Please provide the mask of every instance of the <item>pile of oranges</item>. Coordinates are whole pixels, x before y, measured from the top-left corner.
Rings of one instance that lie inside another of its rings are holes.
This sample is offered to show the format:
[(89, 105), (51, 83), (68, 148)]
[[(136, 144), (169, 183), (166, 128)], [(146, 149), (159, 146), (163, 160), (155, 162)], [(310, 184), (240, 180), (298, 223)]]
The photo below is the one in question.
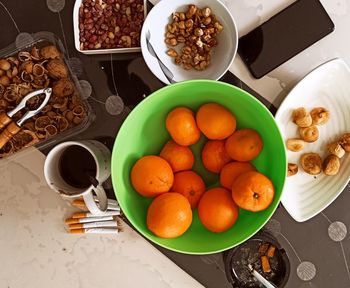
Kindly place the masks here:
[[(258, 156), (263, 148), (263, 140), (257, 131), (248, 128), (236, 130), (236, 117), (232, 112), (222, 105), (215, 103), (208, 103), (201, 106), (196, 113), (186, 107), (177, 107), (168, 114), (166, 120), (166, 127), (172, 139), (165, 144), (159, 155), (148, 155), (141, 158), (135, 163), (131, 171), (131, 182), (135, 190), (144, 197), (155, 197), (147, 210), (147, 228), (160, 238), (173, 238), (182, 235), (190, 226), (192, 222), (192, 209), (198, 209), (198, 215), (201, 222), (207, 229), (215, 233), (219, 233), (227, 230), (233, 226), (238, 218), (239, 208), (255, 212), (264, 210), (272, 203), (275, 191), (272, 181), (260, 172), (249, 162)], [(200, 139), (202, 132), (208, 140), (202, 149), (201, 160), (204, 166), (208, 171), (219, 174), (221, 187), (214, 188), (207, 190), (204, 182), (201, 176), (192, 170), (195, 160), (193, 153), (190, 147)]]

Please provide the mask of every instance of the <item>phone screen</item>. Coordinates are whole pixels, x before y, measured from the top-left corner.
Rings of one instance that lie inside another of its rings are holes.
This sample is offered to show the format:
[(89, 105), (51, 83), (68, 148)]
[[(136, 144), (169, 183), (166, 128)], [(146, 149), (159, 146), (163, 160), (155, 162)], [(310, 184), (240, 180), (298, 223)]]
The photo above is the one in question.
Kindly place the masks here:
[(318, 0), (298, 0), (286, 8), (255, 29), (239, 39), (238, 52), (255, 78), (260, 78), (300, 52), (330, 33), (334, 30), (334, 24), (322, 5)]

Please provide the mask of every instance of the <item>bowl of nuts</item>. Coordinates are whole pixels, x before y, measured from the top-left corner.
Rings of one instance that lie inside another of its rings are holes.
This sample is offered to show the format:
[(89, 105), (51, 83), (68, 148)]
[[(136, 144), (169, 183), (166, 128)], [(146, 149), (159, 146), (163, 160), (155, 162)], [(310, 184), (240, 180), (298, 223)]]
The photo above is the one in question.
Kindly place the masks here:
[(194, 79), (208, 79), (217, 80), (222, 77), (231, 65), (236, 54), (238, 41), (238, 35), (236, 25), (232, 16), (226, 7), (218, 0), (175, 0), (171, 1), (161, 1), (150, 11), (144, 23), (141, 33), (141, 48), (144, 59), (150, 69), (158, 79), (167, 84)]
[[(75, 135), (88, 127), (94, 119), (93, 112), (83, 94), (77, 78), (72, 72), (69, 66), (63, 45), (55, 35), (49, 32), (39, 32), (31, 34), (32, 40), (28, 43), (24, 43), (20, 45), (14, 43), (0, 51), (0, 138), (5, 139), (1, 135), (6, 135), (7, 140), (0, 143), (0, 161), (4, 158), (23, 151), (30, 146), (34, 146), (39, 149), (44, 149), (56, 142)], [(17, 123), (14, 134), (11, 129), (13, 123)], [(50, 91), (48, 98), (44, 97), (44, 91)], [(11, 132), (10, 138), (6, 132)]]
[(140, 52), (140, 36), (141, 30), (146, 14), (146, 0), (76, 0), (73, 12), (74, 34), (75, 46), (78, 51), (85, 54), (102, 54), (117, 53)]

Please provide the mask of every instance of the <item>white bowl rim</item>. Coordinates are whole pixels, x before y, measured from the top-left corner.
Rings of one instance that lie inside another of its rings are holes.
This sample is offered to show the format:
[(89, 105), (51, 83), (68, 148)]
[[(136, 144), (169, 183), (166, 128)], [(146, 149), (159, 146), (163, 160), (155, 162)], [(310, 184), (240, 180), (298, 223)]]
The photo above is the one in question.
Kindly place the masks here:
[[(166, 0), (162, 0), (156, 4), (148, 13), (146, 18), (143, 24), (140, 37), (141, 46), (141, 50), (143, 58), (151, 72), (155, 76), (162, 82), (168, 85), (171, 84), (165, 77), (160, 77), (163, 75), (158, 75), (150, 67), (148, 58), (145, 54), (145, 48), (144, 41), (146, 32), (146, 28), (148, 23), (153, 15), (154, 14), (158, 13), (167, 5)], [(239, 41), (237, 25), (232, 14), (226, 6), (219, 0), (208, 0), (208, 6), (215, 1), (215, 2), (225, 10), (231, 21), (233, 25), (231, 27), (234, 31), (235, 36), (232, 39), (236, 39), (234, 48), (233, 49), (234, 51), (231, 59), (228, 64), (219, 76), (214, 79), (206, 79), (209, 80), (219, 80), (229, 70), (232, 65), (237, 53), (238, 47), (238, 41)], [(170, 0), (173, 2), (178, 2), (180, 6), (183, 0)], [(194, 80), (195, 78), (191, 79), (186, 79), (182, 81), (190, 80)], [(182, 82), (181, 80), (176, 82)]]

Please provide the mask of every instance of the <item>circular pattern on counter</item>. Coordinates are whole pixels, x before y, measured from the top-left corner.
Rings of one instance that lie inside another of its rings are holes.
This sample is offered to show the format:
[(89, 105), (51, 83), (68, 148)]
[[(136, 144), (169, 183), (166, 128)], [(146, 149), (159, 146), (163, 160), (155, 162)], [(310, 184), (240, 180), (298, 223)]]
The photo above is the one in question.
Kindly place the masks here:
[(108, 97), (105, 104), (105, 107), (108, 113), (112, 115), (117, 115), (121, 114), (124, 109), (124, 103), (121, 97), (116, 95), (112, 95)]
[(347, 229), (344, 223), (339, 221), (337, 221), (332, 223), (331, 223), (328, 228), (328, 234), (330, 238), (334, 241), (338, 242), (343, 241), (347, 234)]
[(79, 83), (81, 87), (82, 93), (82, 99), (84, 99), (84, 100), (90, 97), (92, 93), (92, 87), (90, 83), (88, 81), (84, 80), (79, 80)]
[(297, 268), (297, 274), (300, 279), (304, 281), (308, 281), (312, 280), (315, 277), (316, 273), (316, 268), (314, 264), (308, 261), (304, 261), (299, 264)]
[(65, 0), (46, 0), (47, 5), (49, 10), (53, 12), (59, 12), (64, 8), (65, 4)]
[(280, 233), (281, 235), (281, 224), (278, 220), (274, 219), (270, 219), (265, 225), (264, 228), (274, 236), (277, 237)]
[(34, 40), (30, 33), (22, 32), (17, 35), (15, 42), (16, 48), (19, 49), (27, 45), (32, 43)]
[(72, 57), (67, 60), (67, 61), (70, 68), (73, 74), (75, 74), (77, 76), (81, 76), (83, 73), (83, 65), (81, 59), (80, 59), (76, 57)]

